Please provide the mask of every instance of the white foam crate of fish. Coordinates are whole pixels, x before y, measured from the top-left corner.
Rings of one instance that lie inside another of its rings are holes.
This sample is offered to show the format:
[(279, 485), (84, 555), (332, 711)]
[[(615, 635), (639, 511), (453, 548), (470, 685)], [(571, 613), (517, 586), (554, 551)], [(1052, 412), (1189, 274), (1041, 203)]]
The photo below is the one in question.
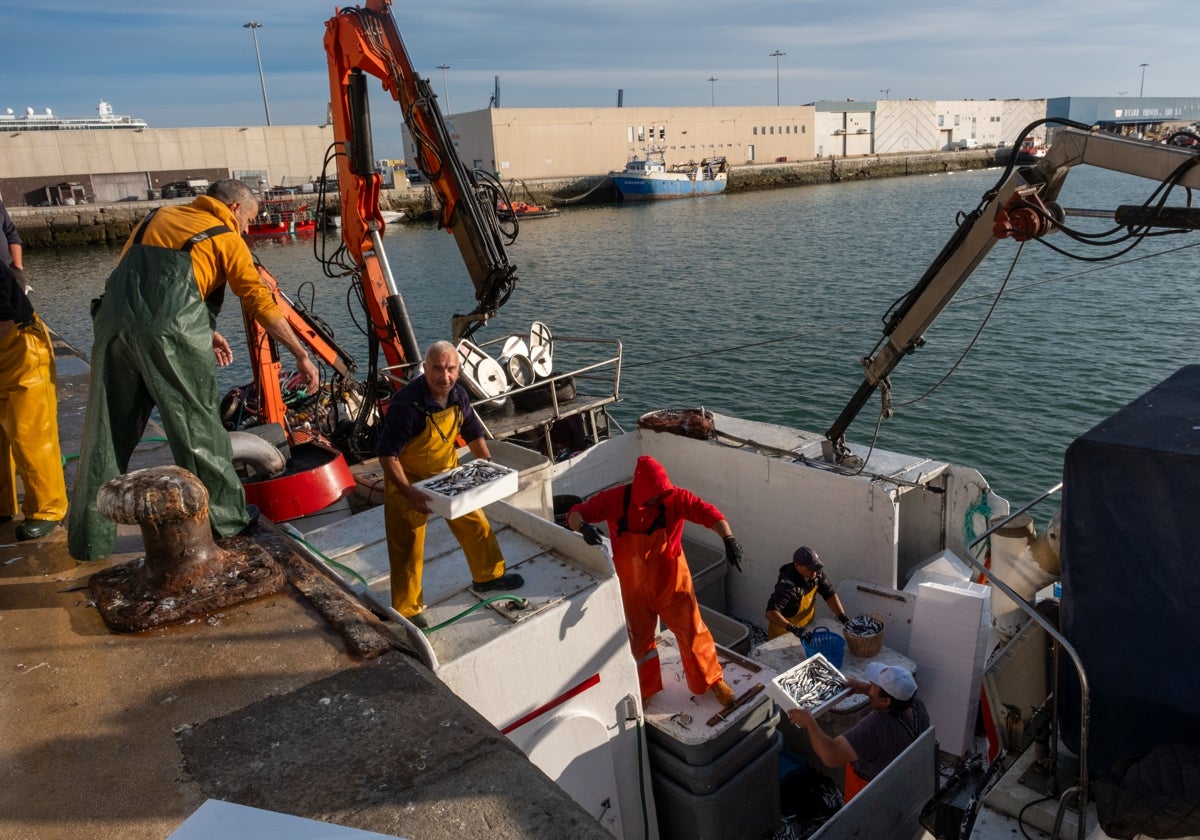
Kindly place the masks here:
[[(476, 459), (463, 466), (457, 467), (427, 479), (414, 483), (414, 487), (425, 493), (429, 498), (428, 504), (433, 511), (448, 519), (453, 519), (515, 494), (518, 489), (518, 471), (485, 459)], [(473, 470), (477, 472), (481, 470), (492, 474), (492, 478), (456, 492), (447, 492), (447, 485), (459, 477), (465, 478)]]
[(807, 708), (815, 717), (845, 698), (854, 691), (847, 685), (847, 678), (820, 653), (816, 653), (792, 668), (772, 678), (767, 690), (777, 704), (786, 712), (792, 709)]

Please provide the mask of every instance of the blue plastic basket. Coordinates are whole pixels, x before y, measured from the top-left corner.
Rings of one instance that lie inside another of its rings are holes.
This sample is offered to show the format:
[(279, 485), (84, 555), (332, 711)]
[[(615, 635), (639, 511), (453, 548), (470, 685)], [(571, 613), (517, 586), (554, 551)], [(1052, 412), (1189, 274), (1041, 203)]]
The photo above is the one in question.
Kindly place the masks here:
[(801, 641), (808, 657), (821, 653), (834, 668), (838, 669), (842, 666), (846, 644), (843, 638), (824, 627), (819, 627), (813, 630), (811, 641)]

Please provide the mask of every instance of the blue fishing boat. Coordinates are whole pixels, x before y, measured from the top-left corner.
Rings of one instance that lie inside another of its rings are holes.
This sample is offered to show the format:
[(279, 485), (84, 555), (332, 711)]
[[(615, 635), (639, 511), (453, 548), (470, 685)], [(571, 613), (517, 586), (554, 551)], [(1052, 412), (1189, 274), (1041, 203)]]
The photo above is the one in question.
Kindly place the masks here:
[(641, 201), (689, 197), (722, 193), (727, 183), (727, 162), (724, 156), (703, 159), (699, 163), (693, 162), (666, 165), (663, 149), (648, 149), (644, 157), (633, 155), (622, 170), (612, 172), (611, 176), (620, 201)]

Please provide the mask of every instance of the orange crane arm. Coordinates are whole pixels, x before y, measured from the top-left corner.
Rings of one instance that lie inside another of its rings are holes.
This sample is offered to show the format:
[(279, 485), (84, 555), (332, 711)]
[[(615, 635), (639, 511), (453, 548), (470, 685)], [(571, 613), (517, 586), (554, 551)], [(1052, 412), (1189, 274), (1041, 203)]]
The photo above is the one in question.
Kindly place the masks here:
[(368, 314), (390, 365), (402, 367), (420, 360), (416, 340), (399, 291), (388, 267), (379, 236), (385, 227), (379, 208), (381, 177), (374, 170), (365, 75), (379, 77), (386, 92), (401, 105), (402, 115), (417, 148), (416, 164), (428, 177), (440, 205), (440, 224), (454, 235), (475, 289), (477, 305), (472, 313), (452, 317), (451, 336), (456, 342), (484, 324), (509, 297), (517, 280), (514, 267), (508, 261), (495, 212), (494, 194), (481, 187), (459, 159), (428, 80), (417, 76), (390, 10), (391, 0), (367, 0), (365, 6), (339, 10), (326, 24), (325, 46), (328, 58), (334, 139), (340, 153), (337, 158), (343, 237), (347, 250), (360, 266), (366, 291)]
[[(260, 398), (258, 416), (261, 424), (277, 423), (285, 429), (292, 444), (299, 443), (287, 421), (287, 410), (279, 378), (282, 366), (276, 343), (251, 315), (243, 310), (243, 317), (255, 386)], [(260, 263), (255, 262), (260, 276), (273, 293), (277, 304), (300, 340), (324, 363), (329, 366), (343, 379), (350, 377), (356, 369), (356, 361), (332, 340), (326, 331), (295, 306), (279, 288), (276, 278)]]

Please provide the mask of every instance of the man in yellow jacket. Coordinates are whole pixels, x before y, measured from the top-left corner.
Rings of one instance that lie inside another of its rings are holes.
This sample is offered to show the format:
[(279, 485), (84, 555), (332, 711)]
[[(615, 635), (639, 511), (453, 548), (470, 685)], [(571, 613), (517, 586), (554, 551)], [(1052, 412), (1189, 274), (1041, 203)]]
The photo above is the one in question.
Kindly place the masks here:
[(70, 509), (68, 549), (77, 561), (108, 557), (115, 543), (115, 525), (99, 514), (95, 497), (102, 484), (125, 471), (153, 409), (157, 407), (176, 464), (194, 473), (209, 491), (210, 522), (216, 538), (236, 536), (253, 520), (246, 507), (244, 493), (233, 466), (231, 442), (220, 420), (215, 363), (231, 360), (230, 346), (214, 327), (227, 284), (240, 299), (242, 306), (269, 334), (292, 353), (309, 393), (315, 393), (320, 384), (318, 371), (261, 278), (242, 235), (259, 212), (255, 193), (240, 180), (226, 179), (213, 183), (205, 196), (197, 197), (191, 204), (158, 208), (139, 225), (125, 246), (119, 263), (106, 282), (104, 297), (93, 303), (95, 340), (80, 462)]

